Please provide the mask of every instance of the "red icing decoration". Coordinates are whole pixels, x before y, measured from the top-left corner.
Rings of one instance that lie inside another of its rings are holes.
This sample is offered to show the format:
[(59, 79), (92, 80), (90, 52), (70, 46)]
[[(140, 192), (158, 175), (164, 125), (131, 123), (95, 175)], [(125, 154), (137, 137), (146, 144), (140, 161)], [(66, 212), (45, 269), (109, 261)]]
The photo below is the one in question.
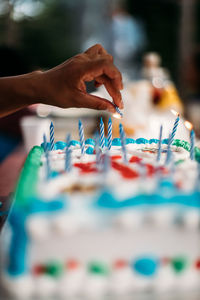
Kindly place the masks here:
[(41, 265), (36, 265), (33, 269), (33, 274), (36, 275), (40, 275), (44, 273), (45, 273), (45, 266)]
[(67, 269), (72, 270), (77, 269), (80, 265), (80, 263), (76, 260), (72, 260), (74, 259), (70, 260), (67, 262)]
[(195, 263), (195, 265), (196, 269), (200, 270), (200, 257)]
[(116, 160), (121, 159), (122, 156), (120, 155), (114, 155), (110, 158), (113, 160)]
[(88, 173), (97, 172), (96, 166), (95, 168), (94, 165), (95, 167), (95, 162), (90, 162), (86, 163), (75, 163), (74, 166), (80, 169), (82, 173)]
[(127, 266), (128, 265), (127, 261), (121, 259), (116, 261), (115, 261), (113, 265), (114, 268), (117, 269), (121, 269)]
[(165, 257), (161, 259), (161, 263), (164, 265), (166, 265), (170, 263), (171, 261), (171, 259), (167, 257)]
[(129, 161), (131, 163), (138, 163), (143, 160), (141, 159), (143, 158), (140, 158), (136, 156), (132, 156)]
[(123, 177), (129, 179), (137, 178), (139, 175), (138, 173), (127, 166), (124, 165), (114, 161), (112, 161), (112, 167), (120, 172)]

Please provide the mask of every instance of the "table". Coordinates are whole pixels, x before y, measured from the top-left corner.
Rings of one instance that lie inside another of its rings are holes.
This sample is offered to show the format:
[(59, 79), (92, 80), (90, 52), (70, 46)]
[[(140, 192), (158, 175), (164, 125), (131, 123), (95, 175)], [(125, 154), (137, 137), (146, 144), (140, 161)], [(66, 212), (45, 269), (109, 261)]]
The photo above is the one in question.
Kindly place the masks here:
[(0, 210), (0, 231), (6, 218), (10, 207), (11, 202), (12, 194), (14, 191), (16, 183), (20, 173), (22, 167), (26, 158), (26, 154), (24, 149), (23, 146), (20, 146), (11, 154), (0, 164), (0, 203), (1, 201)]

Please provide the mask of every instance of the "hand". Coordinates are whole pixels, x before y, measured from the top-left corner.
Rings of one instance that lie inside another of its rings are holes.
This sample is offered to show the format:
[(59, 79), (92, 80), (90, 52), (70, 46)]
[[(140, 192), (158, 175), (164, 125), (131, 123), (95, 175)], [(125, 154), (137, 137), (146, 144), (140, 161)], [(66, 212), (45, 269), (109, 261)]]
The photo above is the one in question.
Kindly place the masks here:
[(113, 99), (113, 102), (121, 109), (123, 108), (123, 104), (120, 91), (123, 87), (121, 74), (118, 69), (114, 65), (112, 56), (108, 54), (104, 48), (98, 44), (88, 49), (86, 52), (77, 55), (52, 69), (40, 73), (38, 83), (40, 86), (40, 100), (44, 103), (58, 106), (63, 108), (76, 107), (83, 107), (101, 110), (108, 110), (113, 113), (115, 112), (114, 105), (106, 99), (94, 96), (87, 93), (85, 83), (86, 82), (94, 80), (97, 87), (104, 84), (108, 92)]

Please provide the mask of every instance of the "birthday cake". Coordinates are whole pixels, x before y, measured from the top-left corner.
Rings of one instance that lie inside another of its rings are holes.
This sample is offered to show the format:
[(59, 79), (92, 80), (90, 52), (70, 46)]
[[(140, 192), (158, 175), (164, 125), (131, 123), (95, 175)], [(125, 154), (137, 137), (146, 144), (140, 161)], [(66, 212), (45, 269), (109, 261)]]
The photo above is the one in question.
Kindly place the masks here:
[(80, 141), (72, 140), (68, 137), (66, 143), (62, 141), (47, 143), (46, 138), (41, 146), (35, 146), (29, 153), (20, 176), (16, 190), (13, 205), (1, 238), (1, 262), (2, 266), (1, 279), (4, 290), (9, 292), (13, 297), (31, 299), (55, 296), (65, 300), (69, 297), (92, 298), (113, 295), (131, 295), (143, 291), (158, 293), (174, 291), (184, 292), (199, 287), (200, 261), (198, 248), (200, 196), (199, 186), (200, 178), (200, 150), (187, 142), (176, 139), (140, 139), (125, 138), (122, 125), (120, 129), (120, 138), (112, 139), (111, 125), (109, 127), (108, 138), (104, 138), (103, 127), (100, 136), (84, 140), (83, 127), (79, 123)]

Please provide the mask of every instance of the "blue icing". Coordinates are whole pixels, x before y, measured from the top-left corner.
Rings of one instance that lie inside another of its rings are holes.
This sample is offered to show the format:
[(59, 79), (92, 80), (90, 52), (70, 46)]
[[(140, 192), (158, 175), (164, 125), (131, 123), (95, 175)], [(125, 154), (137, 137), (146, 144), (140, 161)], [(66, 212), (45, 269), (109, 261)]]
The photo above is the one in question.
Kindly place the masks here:
[(108, 139), (107, 138), (103, 139), (105, 140), (105, 145), (107, 148), (108, 144)]
[(57, 141), (54, 146), (54, 150), (63, 150), (66, 146), (66, 142), (61, 141)]
[(121, 146), (121, 142), (120, 138), (114, 138), (112, 142), (112, 146)]
[(135, 271), (144, 276), (150, 277), (155, 275), (159, 265), (158, 259), (157, 259), (153, 257), (145, 257), (138, 259), (132, 263), (132, 267)]
[(28, 270), (27, 265), (27, 258), (28, 258), (26, 254), (28, 245), (28, 237), (25, 226), (26, 214), (21, 209), (18, 211), (16, 210), (11, 212), (9, 220), (10, 225), (12, 229), (12, 235), (9, 253), (8, 273), (12, 276), (17, 276), (21, 274), (26, 273)]
[[(176, 204), (184, 205), (186, 206), (200, 208), (200, 193), (197, 191), (191, 194), (182, 194), (177, 191), (174, 186), (172, 190), (170, 181), (164, 181), (162, 186), (160, 188), (157, 193), (149, 195), (150, 194), (142, 194), (128, 198), (119, 201), (109, 190), (104, 190), (99, 197), (95, 204), (96, 208), (101, 208), (117, 210), (124, 209), (124, 208), (148, 205), (153, 206), (151, 205)], [(164, 194), (163, 192), (164, 189)]]
[(54, 178), (60, 175), (59, 172), (55, 171), (53, 171), (51, 172), (49, 177), (52, 178)]
[(156, 143), (156, 144), (160, 141), (157, 139), (150, 139), (149, 142), (149, 144)]
[(31, 206), (24, 209), (20, 208), (20, 209), (13, 207), (10, 214), (9, 218), (9, 222), (12, 229), (12, 235), (11, 242), (9, 250), (9, 256), (8, 273), (12, 276), (18, 276), (27, 272), (28, 272), (28, 263), (27, 258), (28, 260), (27, 251), (29, 239), (28, 241), (28, 235), (26, 231), (26, 221), (28, 216), (33, 213), (45, 212), (46, 213), (58, 211), (63, 209), (66, 205), (66, 201), (64, 197), (60, 197), (50, 202), (45, 202), (35, 196), (34, 201), (31, 201)]
[(95, 142), (94, 139), (90, 138), (88, 138), (85, 142), (86, 145), (90, 145), (95, 146)]
[(168, 144), (168, 137), (167, 139), (163, 139), (162, 142), (162, 144)]
[(80, 145), (80, 142), (76, 140), (71, 140), (70, 142), (70, 146), (73, 146)]
[(133, 139), (131, 138), (130, 138), (126, 138), (126, 144), (133, 144), (137, 142)]
[(88, 147), (86, 151), (86, 154), (93, 154), (94, 150), (94, 148), (92, 147)]
[(138, 138), (137, 140), (136, 138), (136, 143), (139, 144), (147, 144), (149, 141), (147, 139), (143, 138)]
[[(47, 142), (47, 148), (50, 152), (50, 146), (51, 146), (49, 142)], [(44, 143), (45, 142), (41, 143), (41, 146), (45, 151), (44, 147)]]

